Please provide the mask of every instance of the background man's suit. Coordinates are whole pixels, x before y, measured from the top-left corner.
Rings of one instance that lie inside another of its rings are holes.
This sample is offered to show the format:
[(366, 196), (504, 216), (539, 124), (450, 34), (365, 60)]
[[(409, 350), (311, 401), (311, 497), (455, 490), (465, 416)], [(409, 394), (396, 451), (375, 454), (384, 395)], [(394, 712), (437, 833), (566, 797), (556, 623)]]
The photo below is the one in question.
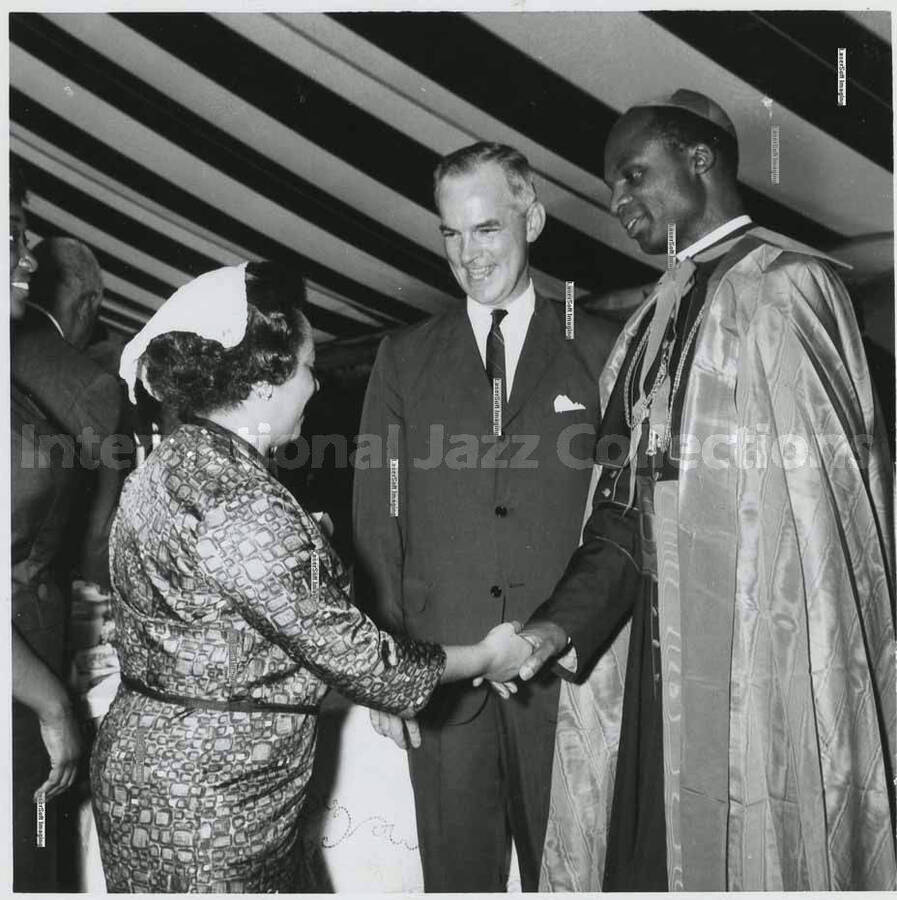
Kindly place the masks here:
[[(76, 533), (65, 536), (75, 544), (66, 560), (78, 565), (86, 579), (108, 587), (108, 533), (117, 503), (119, 488), (125, 472), (100, 466), (100, 447), (103, 440), (118, 432), (124, 403), (121, 384), (116, 376), (110, 374), (64, 339), (48, 316), (41, 310), (31, 307), (21, 322), (14, 324), (11, 372), (14, 385), (30, 399), (59, 433), (74, 439), (78, 451), (84, 439), (85, 461), (91, 476), (81, 470), (79, 493), (72, 500), (91, 510), (79, 515)], [(106, 461), (114, 460), (110, 453), (114, 448), (106, 446)], [(118, 458), (124, 464), (129, 458), (119, 451)], [(59, 540), (55, 550), (63, 549)]]
[[(116, 430), (122, 399), (118, 381), (65, 341), (51, 321), (38, 311), (30, 310), (24, 321), (14, 324), (11, 365), (12, 565), (12, 622), (33, 651), (63, 682), (66, 678), (66, 637), (74, 537), (86, 542), (82, 568), (91, 580), (108, 582), (107, 559), (108, 530), (118, 491), (97, 503), (95, 493), (89, 517), (85, 507), (85, 475), (78, 464), (81, 429), (92, 427), (99, 440)], [(55, 891), (59, 889), (57, 819), (63, 799), (47, 802), (46, 848), (35, 847), (35, 809), (31, 795), (46, 779), (50, 766), (35, 713), (23, 704), (13, 701), (14, 889)], [(108, 479), (107, 493), (112, 493), (118, 477)]]
[[(473, 643), (500, 621), (524, 621), (549, 594), (579, 538), (598, 413), (598, 378), (612, 343), (614, 328), (600, 319), (577, 314), (574, 340), (565, 340), (563, 305), (537, 298), (503, 418), (503, 437), (492, 438), (492, 393), (464, 306), (383, 340), (371, 375), (359, 432), (383, 438), (383, 464), (355, 470), (354, 516), (359, 604), (370, 607), (385, 626), (417, 638), (452, 644)], [(423, 744), (409, 756), (415, 795), (426, 890), (505, 890), (506, 815), (516, 840), (524, 888), (536, 889), (546, 819), (559, 683), (547, 677), (528, 684), (509, 702), (500, 702), (486, 689), (464, 684), (439, 690), (421, 720)], [(398, 516), (391, 517), (388, 457), (399, 459)], [(556, 399), (561, 396), (583, 408), (556, 412)]]

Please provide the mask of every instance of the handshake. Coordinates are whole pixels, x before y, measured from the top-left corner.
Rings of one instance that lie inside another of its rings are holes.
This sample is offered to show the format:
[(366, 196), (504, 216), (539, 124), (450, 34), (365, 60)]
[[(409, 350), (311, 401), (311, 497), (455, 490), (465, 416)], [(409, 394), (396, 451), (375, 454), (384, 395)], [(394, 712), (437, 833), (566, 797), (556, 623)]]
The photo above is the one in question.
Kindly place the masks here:
[[(447, 671), (452, 668), (456, 672), (467, 671), (475, 688), (486, 682), (505, 700), (519, 690), (515, 678), (525, 681), (534, 677), (547, 661), (565, 651), (568, 645), (567, 635), (561, 627), (548, 621), (531, 621), (525, 629), (517, 622), (503, 623), (495, 627), (476, 645), (465, 647), (446, 647)], [(420, 729), (416, 719), (403, 719), (397, 715), (371, 708), (370, 712), (373, 728), (379, 734), (392, 739), (400, 748), (419, 747), (421, 742)], [(454, 680), (459, 677), (455, 673), (444, 680)]]
[(526, 681), (535, 676), (547, 661), (564, 650), (567, 644), (567, 637), (562, 628), (550, 622), (531, 622), (524, 630), (517, 621), (496, 626), (488, 633), (481, 643), (486, 652), (488, 668), (473, 680), (473, 686), (480, 686), (485, 680), (505, 699), (517, 691), (516, 677)]

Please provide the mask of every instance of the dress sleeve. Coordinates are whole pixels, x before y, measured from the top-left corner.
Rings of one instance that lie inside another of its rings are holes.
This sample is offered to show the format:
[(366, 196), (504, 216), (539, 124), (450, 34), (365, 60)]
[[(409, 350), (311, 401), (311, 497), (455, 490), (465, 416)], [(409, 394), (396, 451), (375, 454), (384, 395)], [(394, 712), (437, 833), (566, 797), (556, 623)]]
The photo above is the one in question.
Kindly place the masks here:
[[(197, 554), (207, 575), (233, 603), (235, 608), (258, 632), (345, 695), (358, 702), (403, 715), (413, 715), (426, 704), (445, 667), (445, 654), (440, 646), (396, 638), (378, 629), (372, 620), (351, 603), (348, 595), (349, 579), (312, 520), (298, 504), (263, 485), (235, 493), (207, 512), (197, 528)], [(318, 567), (318, 578), (313, 581), (313, 568)]]

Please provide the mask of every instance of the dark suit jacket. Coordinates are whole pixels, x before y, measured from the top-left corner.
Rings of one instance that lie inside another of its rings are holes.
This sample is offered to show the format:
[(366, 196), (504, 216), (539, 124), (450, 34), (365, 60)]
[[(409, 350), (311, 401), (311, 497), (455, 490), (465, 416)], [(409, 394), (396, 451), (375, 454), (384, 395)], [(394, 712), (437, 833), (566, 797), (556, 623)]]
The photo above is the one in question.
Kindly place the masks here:
[(62, 677), (66, 608), (55, 565), (56, 556), (63, 537), (76, 486), (76, 471), (66, 464), (67, 447), (54, 440), (57, 430), (25, 395), (13, 385), (11, 393), (11, 430), (12, 500), (11, 545), (12, 622), (37, 655), (58, 675)]
[[(120, 382), (63, 339), (49, 319), (39, 311), (30, 308), (24, 320), (14, 324), (12, 335), (11, 372), (14, 387), (41, 416), (45, 443), (50, 435), (57, 435), (68, 459), (74, 459), (71, 477), (76, 486), (67, 492), (68, 502), (65, 509), (56, 509), (52, 526), (55, 537), (52, 541), (42, 539), (35, 517), (19, 510), (15, 490), (13, 497), (13, 530), (18, 532), (19, 543), (31, 541), (32, 552), (42, 555), (37, 568), (43, 568), (44, 558), (55, 558), (70, 549), (69, 543), (81, 544), (70, 556), (69, 562), (80, 562), (85, 578), (108, 585), (108, 533), (114, 513), (124, 468), (111, 467), (122, 455), (108, 439), (117, 431), (122, 414), (123, 396)], [(57, 532), (61, 524), (67, 524), (77, 519), (73, 533)], [(69, 465), (56, 459), (54, 465)]]
[(114, 433), (118, 425), (122, 404), (122, 394), (118, 379), (104, 370), (86, 354), (65, 341), (48, 317), (37, 309), (29, 308), (24, 320), (12, 324), (12, 379), (28, 393), (40, 409), (67, 433), (77, 437), (83, 429), (91, 428), (103, 437)]
[[(354, 516), (359, 604), (372, 610), (385, 626), (415, 638), (449, 644), (472, 644), (501, 621), (524, 621), (550, 593), (578, 542), (590, 476), (599, 406), (598, 378), (615, 336), (615, 325), (587, 314), (575, 315), (575, 340), (565, 340), (563, 305), (537, 298), (504, 416), (504, 437), (492, 436), (491, 390), (464, 306), (384, 339), (372, 370), (363, 411), (355, 476)], [(465, 721), (477, 713), (486, 693), (462, 685), (442, 704), (445, 721)], [(391, 516), (389, 456), (398, 459), (398, 516)], [(555, 412), (555, 401), (562, 394), (582, 409)], [(382, 442), (382, 461), (376, 460), (377, 441)]]

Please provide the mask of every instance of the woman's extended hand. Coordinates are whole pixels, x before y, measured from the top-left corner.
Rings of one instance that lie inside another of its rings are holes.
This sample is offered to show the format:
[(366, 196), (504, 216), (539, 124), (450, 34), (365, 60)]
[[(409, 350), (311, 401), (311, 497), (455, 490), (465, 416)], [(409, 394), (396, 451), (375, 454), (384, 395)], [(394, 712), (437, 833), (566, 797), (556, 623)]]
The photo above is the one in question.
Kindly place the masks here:
[[(489, 662), (487, 670), (483, 673), (483, 677), (494, 685), (512, 682), (517, 676), (521, 666), (532, 652), (532, 646), (526, 641), (518, 636), (521, 626), (519, 622), (501, 623), (492, 629), (481, 642), (485, 648)], [(516, 687), (511, 685), (510, 690), (516, 691)]]
[(476, 645), (445, 646), (446, 662), (440, 681), (444, 683), (472, 678), (474, 686), (478, 686), (488, 679), (492, 688), (506, 698), (518, 688), (511, 680), (517, 677), (520, 667), (533, 650), (531, 644), (516, 635), (522, 628), (518, 622), (508, 622), (495, 627)]

